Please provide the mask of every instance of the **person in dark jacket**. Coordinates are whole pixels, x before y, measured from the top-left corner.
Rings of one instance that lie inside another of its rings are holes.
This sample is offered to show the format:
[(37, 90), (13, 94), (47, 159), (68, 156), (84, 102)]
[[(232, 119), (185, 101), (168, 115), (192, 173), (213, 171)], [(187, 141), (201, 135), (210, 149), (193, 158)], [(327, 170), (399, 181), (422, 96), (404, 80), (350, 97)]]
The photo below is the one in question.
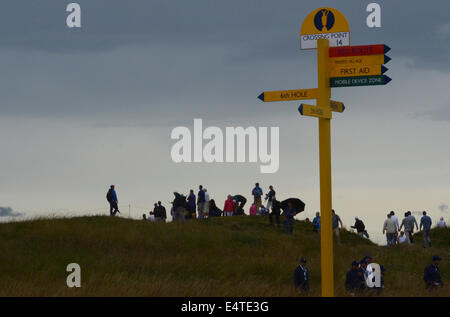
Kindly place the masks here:
[(184, 224), (186, 220), (185, 217), (185, 209), (187, 205), (185, 196), (181, 195), (177, 192), (173, 192), (173, 193), (175, 197), (172, 203), (174, 212), (173, 213), (173, 222), (177, 222), (180, 221)]
[(351, 296), (355, 296), (355, 294), (361, 292), (365, 287), (365, 283), (364, 278), (362, 273), (359, 269), (359, 264), (357, 261), (353, 261), (351, 265), (352, 265), (351, 269), (347, 272), (346, 277), (345, 286), (346, 290), (350, 293)]
[(158, 201), (158, 205), (157, 207), (158, 215), (157, 217), (155, 213), (155, 221), (159, 222), (165, 222), (167, 217), (166, 209), (165, 208), (161, 203), (161, 201)]
[(288, 234), (292, 234), (293, 232), (294, 222), (295, 224), (294, 216), (296, 215), (296, 211), (294, 210), (291, 202), (288, 202), (288, 207), (285, 209), (283, 214), (285, 219), (284, 220), (283, 224), (285, 229)]
[(269, 215), (269, 220), (271, 225), (274, 226), (274, 222), (273, 217), (275, 217), (275, 220), (278, 227), (280, 227), (280, 219), (281, 209), (281, 205), (280, 201), (279, 201), (274, 198), (272, 201), (271, 211)]
[(438, 256), (436, 255), (432, 257), (432, 263), (424, 269), (424, 279), (426, 286), (427, 289), (436, 289), (440, 287), (443, 287), (443, 283), (441, 279), (439, 268), (439, 264), (441, 260), (442, 259)]
[(214, 199), (211, 199), (209, 203), (209, 217), (221, 216), (222, 212), (222, 210), (221, 210), (217, 207), (215, 202)]
[(355, 217), (355, 225), (350, 227), (353, 228), (357, 230), (358, 235), (363, 236), (367, 236), (365, 237), (369, 238), (369, 236), (366, 230), (365, 231), (365, 226), (362, 220), (361, 220), (357, 217)]
[(118, 208), (118, 201), (117, 196), (114, 185), (111, 185), (110, 188), (107, 193), (106, 198), (110, 205), (110, 216), (115, 216), (116, 213), (120, 213), (119, 209)]
[(306, 266), (306, 262), (307, 262), (305, 258), (301, 258), (300, 263), (300, 265), (295, 269), (294, 274), (294, 285), (296, 290), (301, 293), (305, 293), (309, 291), (309, 281), (308, 270)]

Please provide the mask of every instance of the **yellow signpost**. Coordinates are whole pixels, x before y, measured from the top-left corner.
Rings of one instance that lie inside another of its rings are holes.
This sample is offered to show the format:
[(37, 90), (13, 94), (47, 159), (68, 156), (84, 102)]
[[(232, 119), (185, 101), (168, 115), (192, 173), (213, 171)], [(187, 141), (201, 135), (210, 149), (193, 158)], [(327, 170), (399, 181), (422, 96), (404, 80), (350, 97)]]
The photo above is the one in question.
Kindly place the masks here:
[(331, 87), (346, 87), (368, 85), (386, 85), (391, 79), (383, 74), (387, 69), (382, 64), (386, 63), (391, 59), (384, 55), (390, 48), (383, 44), (360, 46), (349, 46), (349, 27), (346, 18), (338, 10), (331, 8), (320, 8), (311, 12), (305, 19), (301, 28), (301, 49), (308, 49), (317, 48), (318, 74), (318, 89), (310, 89), (264, 92), (258, 98), (265, 102), (310, 99), (316, 99), (316, 106), (302, 103), (298, 109), (301, 115), (318, 117), (319, 140), (320, 194), (321, 228), (321, 275), (322, 297), (334, 297), (333, 239), (332, 230), (332, 193), (331, 170), (331, 140), (330, 125), (332, 117), (332, 111), (342, 113), (345, 108), (342, 102), (330, 100), (331, 96)]
[(331, 68), (329, 72), (330, 77), (346, 77), (361, 76), (365, 76), (380, 75), (387, 71), (388, 69), (382, 65), (369, 65), (351, 66), (347, 66), (341, 67)]
[(345, 108), (344, 104), (341, 102), (330, 100), (330, 107), (333, 112), (337, 112), (341, 113), (344, 112)]
[(382, 54), (378, 55), (356, 56), (342, 57), (338, 57), (330, 58), (330, 68), (341, 67), (352, 67), (364, 65), (377, 65), (386, 64), (390, 59), (388, 56)]
[(317, 117), (322, 118), (326, 118), (331, 119), (332, 116), (330, 108), (326, 109), (315, 106), (306, 104), (301, 104), (299, 108), (299, 112), (303, 115)]
[(298, 89), (296, 90), (271, 91), (261, 93), (258, 97), (261, 100), (265, 102), (284, 101), (298, 100), (315, 99), (317, 96), (317, 89)]

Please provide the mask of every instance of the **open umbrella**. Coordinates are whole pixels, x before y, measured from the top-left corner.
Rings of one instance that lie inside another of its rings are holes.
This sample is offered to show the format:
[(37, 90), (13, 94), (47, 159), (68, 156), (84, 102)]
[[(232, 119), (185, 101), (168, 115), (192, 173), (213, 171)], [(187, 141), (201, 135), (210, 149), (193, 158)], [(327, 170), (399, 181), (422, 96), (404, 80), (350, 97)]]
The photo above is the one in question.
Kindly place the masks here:
[(299, 199), (297, 198), (289, 198), (281, 202), (281, 208), (284, 212), (288, 207), (288, 205), (289, 201), (292, 205), (292, 208), (298, 213), (303, 212), (305, 208), (305, 203)]

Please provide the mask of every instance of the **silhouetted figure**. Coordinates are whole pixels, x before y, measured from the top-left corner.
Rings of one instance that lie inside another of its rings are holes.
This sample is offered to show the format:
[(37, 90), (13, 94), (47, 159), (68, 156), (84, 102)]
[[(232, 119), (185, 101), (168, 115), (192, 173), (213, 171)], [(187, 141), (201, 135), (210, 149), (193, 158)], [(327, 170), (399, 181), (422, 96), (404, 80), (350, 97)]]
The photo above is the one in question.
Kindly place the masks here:
[(221, 210), (217, 207), (215, 202), (214, 199), (211, 199), (209, 202), (209, 217), (216, 217), (221, 216), (222, 212), (222, 210)]
[(273, 199), (272, 202), (272, 211), (269, 215), (269, 220), (271, 225), (273, 226), (274, 224), (273, 216), (274, 218), (275, 216), (275, 220), (278, 227), (280, 226), (280, 220), (281, 208), (281, 204), (279, 200)]
[(367, 236), (365, 237), (369, 238), (369, 236), (366, 230), (365, 231), (365, 226), (362, 220), (361, 220), (357, 217), (355, 217), (355, 225), (350, 227), (353, 228), (357, 230), (357, 234), (361, 236)]
[(115, 216), (116, 213), (120, 213), (119, 209), (118, 208), (118, 201), (117, 196), (114, 185), (111, 185), (110, 188), (107, 193), (106, 198), (110, 205), (110, 216)]

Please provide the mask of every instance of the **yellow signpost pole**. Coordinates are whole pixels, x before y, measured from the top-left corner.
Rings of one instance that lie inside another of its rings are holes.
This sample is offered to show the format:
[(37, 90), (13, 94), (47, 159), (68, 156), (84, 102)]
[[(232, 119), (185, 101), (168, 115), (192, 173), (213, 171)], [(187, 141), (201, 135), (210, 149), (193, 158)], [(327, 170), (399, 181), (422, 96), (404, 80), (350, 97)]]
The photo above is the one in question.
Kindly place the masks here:
[[(319, 150), (320, 172), (320, 200), (321, 222), (321, 275), (322, 297), (333, 297), (334, 293), (333, 247), (332, 219), (332, 194), (331, 171), (331, 137), (330, 128), (331, 118), (318, 118), (319, 124)], [(329, 108), (330, 102), (331, 92), (328, 67), (329, 63), (329, 39), (317, 39), (318, 65), (318, 87), (317, 106), (324, 109)]]

